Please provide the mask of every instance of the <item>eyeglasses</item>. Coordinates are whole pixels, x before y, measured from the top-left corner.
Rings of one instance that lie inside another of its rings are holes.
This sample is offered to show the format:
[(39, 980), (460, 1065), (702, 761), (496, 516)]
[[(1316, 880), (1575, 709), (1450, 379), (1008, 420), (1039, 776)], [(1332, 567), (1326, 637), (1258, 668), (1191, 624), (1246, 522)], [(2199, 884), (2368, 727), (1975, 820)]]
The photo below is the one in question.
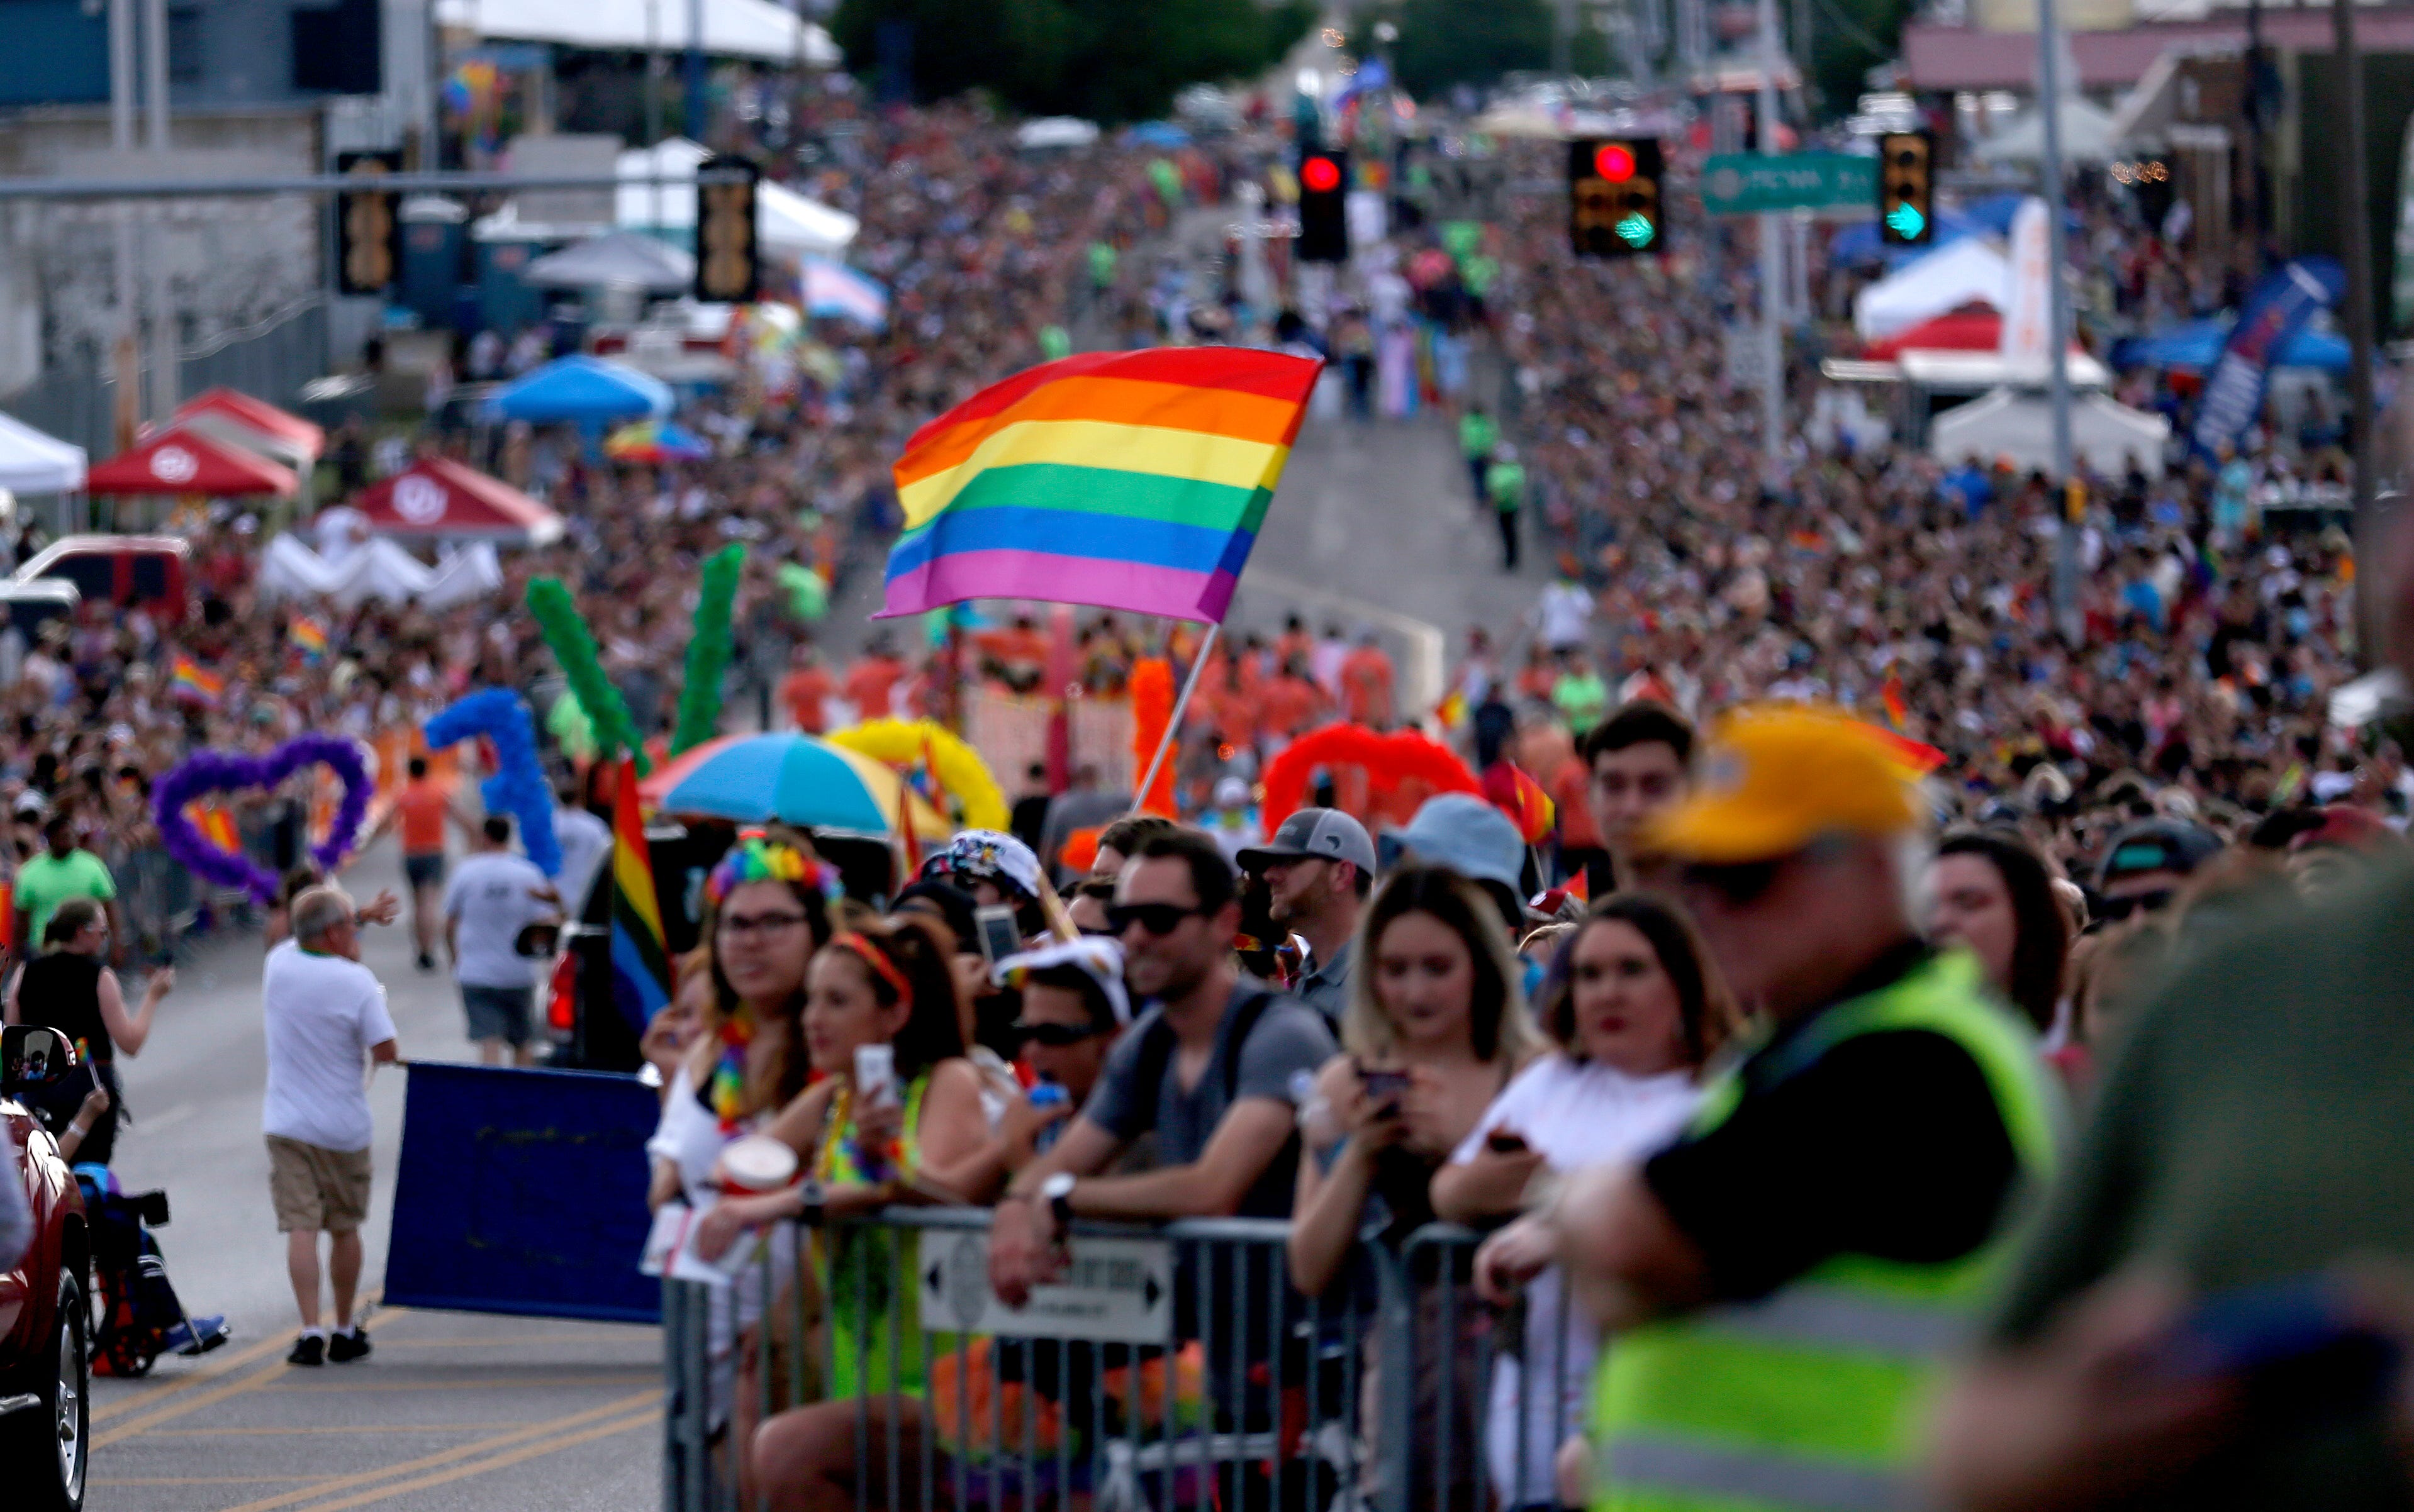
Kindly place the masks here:
[(1028, 1023), (1019, 1021), (1011, 1026), (1013, 1034), (1021, 1041), (1053, 1049), (1068, 1048), (1095, 1036), (1099, 1031), (1095, 1028), (1050, 1022)]
[(806, 924), (807, 916), (799, 912), (759, 915), (727, 915), (717, 921), (717, 935), (732, 941), (757, 938), (769, 939)]
[(1106, 912), (1108, 933), (1117, 937), (1125, 935), (1136, 922), (1150, 935), (1163, 937), (1174, 931), (1184, 919), (1204, 913), (1204, 909), (1160, 902), (1110, 905)]

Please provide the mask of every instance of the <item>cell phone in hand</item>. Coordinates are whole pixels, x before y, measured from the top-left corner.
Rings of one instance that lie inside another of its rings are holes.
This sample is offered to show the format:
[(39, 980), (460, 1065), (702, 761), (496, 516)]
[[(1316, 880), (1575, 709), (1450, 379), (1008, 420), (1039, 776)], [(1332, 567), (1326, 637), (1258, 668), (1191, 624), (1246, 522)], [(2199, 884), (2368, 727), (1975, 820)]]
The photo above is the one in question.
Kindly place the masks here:
[(2175, 1377), (2193, 1380), (2226, 1378), (2238, 1380), (2258, 1406), (2298, 1421), (2352, 1414), (2371, 1408), (2386, 1397), (2398, 1373), (2401, 1352), (2398, 1343), (2358, 1320), (2336, 1284), (2324, 1277), (2310, 1277), (2216, 1293), (2200, 1300), (2178, 1325), (2161, 1353), (2160, 1367)]
[(1485, 1144), (1488, 1151), (1500, 1154), (1520, 1154), (1527, 1152), (1529, 1147), (1522, 1136), (1512, 1131), (1504, 1129), (1496, 1129), (1487, 1135)]
[(1370, 1102), (1378, 1105), (1395, 1104), (1402, 1101), (1411, 1086), (1411, 1075), (1405, 1070), (1361, 1070), (1361, 1075), (1365, 1093)]
[(976, 910), (975, 919), (980, 950), (988, 964), (993, 967), (1001, 961), (1021, 952), (1021, 939), (1013, 910), (1004, 905), (986, 905)]

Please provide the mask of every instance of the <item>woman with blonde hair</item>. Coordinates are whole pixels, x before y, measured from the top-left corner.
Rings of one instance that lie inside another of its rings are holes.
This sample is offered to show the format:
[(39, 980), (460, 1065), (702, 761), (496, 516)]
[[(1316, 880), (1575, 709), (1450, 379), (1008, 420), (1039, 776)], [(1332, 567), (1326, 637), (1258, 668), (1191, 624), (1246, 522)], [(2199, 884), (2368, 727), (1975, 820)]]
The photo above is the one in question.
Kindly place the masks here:
[[(1444, 868), (1418, 867), (1396, 871), (1377, 890), (1353, 945), (1351, 993), (1342, 1022), (1343, 1052), (1319, 1071), (1306, 1134), (1287, 1253), (1294, 1284), (1307, 1296), (1322, 1295), (1340, 1278), (1368, 1216), (1379, 1210), (1386, 1237), (1396, 1242), (1434, 1219), (1431, 1180), (1490, 1104), (1542, 1046), (1524, 1005), (1521, 971), (1496, 907), (1476, 885)], [(1420, 1440), (1440, 1431), (1445, 1371), (1462, 1381), (1448, 1432), (1461, 1445), (1475, 1442), (1471, 1385), (1482, 1344), (1479, 1309), (1461, 1308), (1457, 1334), (1439, 1349), (1422, 1352), (1413, 1394)], [(1409, 1455), (1408, 1506), (1473, 1512), (1483, 1505), (1479, 1477), (1469, 1468), (1445, 1487), (1434, 1484), (1431, 1456)], [(1447, 1308), (1430, 1306), (1453, 1280), (1418, 1276), (1418, 1306), (1430, 1338), (1443, 1324)]]

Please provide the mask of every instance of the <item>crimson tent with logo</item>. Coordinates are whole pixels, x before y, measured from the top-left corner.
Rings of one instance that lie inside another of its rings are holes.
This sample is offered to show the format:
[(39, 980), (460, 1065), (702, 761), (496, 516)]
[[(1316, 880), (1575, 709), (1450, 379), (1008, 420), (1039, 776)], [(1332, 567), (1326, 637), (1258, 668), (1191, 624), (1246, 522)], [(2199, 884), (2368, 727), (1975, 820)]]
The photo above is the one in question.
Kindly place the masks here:
[(353, 502), (378, 534), (435, 538), (477, 539), (510, 544), (543, 545), (561, 536), (562, 519), (544, 505), (499, 481), (444, 457), (425, 459), (365, 490)]
[(98, 496), (156, 495), (232, 497), (265, 495), (291, 498), (300, 485), (293, 471), (246, 450), (179, 425), (156, 433), (125, 452), (89, 468), (85, 492)]

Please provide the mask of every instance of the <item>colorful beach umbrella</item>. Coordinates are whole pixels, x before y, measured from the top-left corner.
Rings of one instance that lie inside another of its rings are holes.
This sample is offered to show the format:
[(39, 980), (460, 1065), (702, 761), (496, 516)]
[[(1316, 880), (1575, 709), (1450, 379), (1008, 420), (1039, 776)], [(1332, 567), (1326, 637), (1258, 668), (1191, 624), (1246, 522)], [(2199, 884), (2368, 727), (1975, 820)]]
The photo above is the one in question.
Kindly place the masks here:
[(671, 421), (644, 421), (625, 426), (614, 432), (604, 442), (604, 453), (616, 461), (649, 463), (704, 460), (712, 453), (708, 445)]
[(896, 772), (878, 761), (798, 733), (729, 736), (696, 747), (648, 778), (639, 791), (664, 812), (716, 817), (745, 823), (779, 821), (809, 829), (882, 836), (897, 833), (902, 806), (910, 805), (917, 838), (945, 840), (951, 826), (924, 801), (909, 793)]

